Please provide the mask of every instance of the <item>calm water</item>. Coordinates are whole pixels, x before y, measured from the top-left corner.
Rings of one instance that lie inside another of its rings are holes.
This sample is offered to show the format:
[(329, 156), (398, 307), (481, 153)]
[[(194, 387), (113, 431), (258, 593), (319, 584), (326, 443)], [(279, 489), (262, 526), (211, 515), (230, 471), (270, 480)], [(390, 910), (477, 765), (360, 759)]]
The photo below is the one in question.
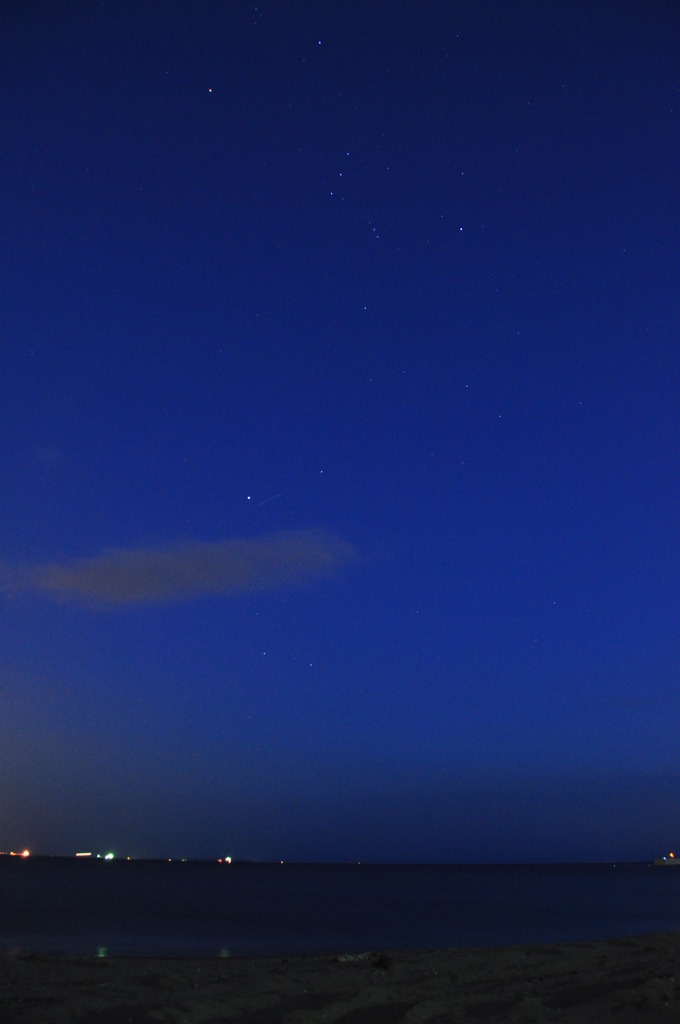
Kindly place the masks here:
[(680, 929), (680, 869), (655, 869), (647, 865), (597, 866), (464, 866), (274, 865), (48, 859), (0, 857), (0, 949), (71, 954), (193, 956), (294, 954), (307, 952), (354, 951), (407, 947), (424, 948), (560, 941), (612, 937)]

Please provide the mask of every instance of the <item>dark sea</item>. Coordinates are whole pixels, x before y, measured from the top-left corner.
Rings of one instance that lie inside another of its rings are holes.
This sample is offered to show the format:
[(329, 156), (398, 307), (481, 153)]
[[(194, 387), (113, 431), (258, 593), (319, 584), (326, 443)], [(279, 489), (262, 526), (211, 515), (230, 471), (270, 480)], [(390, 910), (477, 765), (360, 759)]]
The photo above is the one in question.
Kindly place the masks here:
[(306, 953), (538, 943), (620, 937), (680, 929), (680, 870), (643, 865), (443, 866), (318, 865), (91, 860), (0, 857), (0, 951), (133, 956), (202, 956), (289, 955)]

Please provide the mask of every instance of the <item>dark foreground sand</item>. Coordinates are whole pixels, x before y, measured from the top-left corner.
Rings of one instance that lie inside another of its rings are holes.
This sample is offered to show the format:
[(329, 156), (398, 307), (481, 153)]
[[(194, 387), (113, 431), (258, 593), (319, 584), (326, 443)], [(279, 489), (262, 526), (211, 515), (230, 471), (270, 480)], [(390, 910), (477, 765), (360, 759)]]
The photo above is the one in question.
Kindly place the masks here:
[(7, 955), (0, 957), (0, 1024), (75, 1022), (94, 1024), (156, 1024), (160, 1022), (209, 1024), (431, 1024), (447, 1022), (523, 1022), (546, 1021), (653, 1024), (680, 1020), (680, 933), (621, 940), (492, 949), (381, 952), (265, 959), (105, 959)]

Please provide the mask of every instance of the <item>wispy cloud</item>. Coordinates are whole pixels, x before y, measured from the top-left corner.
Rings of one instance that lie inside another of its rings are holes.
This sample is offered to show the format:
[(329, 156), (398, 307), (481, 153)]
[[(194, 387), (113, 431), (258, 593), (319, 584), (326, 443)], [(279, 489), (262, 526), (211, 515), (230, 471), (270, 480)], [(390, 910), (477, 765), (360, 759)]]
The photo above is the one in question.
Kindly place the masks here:
[(209, 543), (193, 542), (162, 548), (112, 549), (96, 556), (21, 568), (0, 574), (0, 589), (6, 594), (28, 591), (41, 594), (58, 601), (105, 605), (138, 605), (177, 602), (208, 595), (227, 595), (243, 592), (251, 593), (300, 585), (330, 576), (358, 560), (357, 548), (335, 534), (323, 531), (305, 530), (272, 534), (254, 540), (232, 539)]

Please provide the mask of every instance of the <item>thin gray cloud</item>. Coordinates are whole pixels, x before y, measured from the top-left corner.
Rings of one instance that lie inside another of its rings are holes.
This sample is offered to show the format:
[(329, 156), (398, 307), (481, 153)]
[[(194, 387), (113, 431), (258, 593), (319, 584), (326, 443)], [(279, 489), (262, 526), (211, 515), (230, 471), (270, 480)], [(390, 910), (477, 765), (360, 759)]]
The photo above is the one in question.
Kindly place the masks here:
[(75, 559), (29, 567), (5, 574), (0, 584), (6, 595), (23, 591), (39, 593), (57, 601), (104, 605), (147, 605), (188, 600), (203, 596), (251, 593), (302, 585), (329, 577), (358, 560), (357, 548), (331, 532), (303, 530), (277, 533), (252, 540), (231, 539), (215, 542), (191, 542), (164, 548), (111, 549), (96, 557)]

